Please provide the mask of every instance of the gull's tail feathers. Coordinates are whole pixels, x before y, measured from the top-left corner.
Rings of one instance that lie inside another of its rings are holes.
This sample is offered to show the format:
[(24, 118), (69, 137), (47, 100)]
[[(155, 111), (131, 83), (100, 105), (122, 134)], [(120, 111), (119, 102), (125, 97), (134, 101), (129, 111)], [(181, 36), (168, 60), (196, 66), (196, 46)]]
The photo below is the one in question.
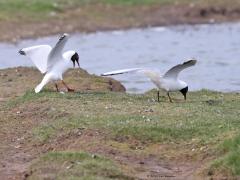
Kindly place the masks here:
[(44, 86), (40, 83), (35, 89), (35, 93), (39, 93), (42, 89)]
[(42, 89), (50, 80), (50, 76), (47, 74), (46, 74), (43, 79), (41, 83), (40, 84), (36, 86), (35, 91), (35, 93), (39, 93)]

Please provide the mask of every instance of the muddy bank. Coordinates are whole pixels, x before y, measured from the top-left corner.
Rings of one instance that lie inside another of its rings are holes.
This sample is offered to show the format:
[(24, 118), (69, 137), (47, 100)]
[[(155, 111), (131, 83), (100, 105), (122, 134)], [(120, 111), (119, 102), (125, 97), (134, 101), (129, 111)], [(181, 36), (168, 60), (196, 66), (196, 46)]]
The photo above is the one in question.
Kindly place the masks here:
[(121, 6), (115, 4), (114, 6), (99, 4), (82, 6), (65, 10), (52, 15), (48, 19), (40, 20), (36, 20), (20, 17), (16, 20), (12, 19), (13, 20), (0, 21), (0, 41), (16, 42), (20, 39), (27, 38), (32, 38), (66, 32), (70, 33), (77, 32), (90, 32), (130, 28), (156, 26), (164, 26), (180, 24), (216, 23), (232, 21), (239, 21), (240, 17), (240, 7), (235, 7), (227, 5), (218, 5), (214, 6), (205, 4), (205, 5), (186, 4), (163, 5), (156, 4), (152, 5)]

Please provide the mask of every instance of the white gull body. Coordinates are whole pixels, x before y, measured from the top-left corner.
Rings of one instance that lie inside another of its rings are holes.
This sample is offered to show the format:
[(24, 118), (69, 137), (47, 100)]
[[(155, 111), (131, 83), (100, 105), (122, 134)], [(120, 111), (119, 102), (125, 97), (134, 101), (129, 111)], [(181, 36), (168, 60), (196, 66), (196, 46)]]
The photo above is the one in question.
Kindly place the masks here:
[(78, 54), (74, 51), (68, 51), (64, 53), (62, 52), (65, 45), (68, 39), (69, 35), (67, 34), (63, 34), (60, 38), (56, 45), (52, 48), (51, 46), (47, 45), (41, 45), (24, 48), (19, 51), (20, 54), (25, 55), (31, 59), (31, 60), (42, 74), (46, 74), (45, 75), (41, 82), (35, 89), (35, 93), (39, 93), (46, 84), (50, 82), (55, 82), (55, 85), (58, 91), (57, 81), (61, 80), (64, 85), (68, 90), (69, 91), (73, 91), (66, 84), (63, 80), (63, 75), (66, 70), (70, 68), (73, 63), (75, 67), (75, 63), (76, 61), (79, 67), (79, 58)]
[[(185, 62), (177, 65), (168, 70), (164, 75), (161, 75), (157, 72), (153, 70), (144, 68), (134, 68), (118, 70), (105, 73), (102, 74), (102, 76), (107, 76), (120, 74), (129, 73), (141, 73), (148, 77), (157, 87), (159, 89), (166, 91), (169, 98), (170, 102), (172, 102), (172, 100), (169, 94), (169, 92), (179, 91), (183, 94), (185, 99), (186, 99), (186, 94), (188, 91), (188, 87), (187, 83), (179, 79), (178, 76), (181, 71), (196, 64), (197, 61), (195, 60), (189, 60)], [(158, 102), (159, 100), (159, 90), (158, 92)]]

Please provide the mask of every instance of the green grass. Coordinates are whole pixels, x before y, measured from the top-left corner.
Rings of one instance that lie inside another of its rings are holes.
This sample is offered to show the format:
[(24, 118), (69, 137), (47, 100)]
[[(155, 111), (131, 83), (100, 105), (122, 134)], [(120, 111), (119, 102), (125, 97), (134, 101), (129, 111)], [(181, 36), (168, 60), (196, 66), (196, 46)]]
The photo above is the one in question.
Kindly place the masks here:
[(212, 165), (210, 169), (210, 173), (212, 171), (217, 171), (214, 173), (218, 173), (220, 171), (224, 172), (227, 174), (236, 175), (240, 175), (240, 135), (237, 135), (237, 136), (231, 139), (228, 139), (223, 142), (220, 146), (220, 158), (217, 159)]
[[(69, 131), (79, 128), (100, 128), (105, 130), (111, 132), (113, 138), (122, 137), (132, 137), (144, 142), (146, 141), (155, 143), (159, 142), (184, 141), (189, 141), (193, 138), (204, 144), (209, 143), (209, 139), (217, 141), (220, 137), (224, 133), (237, 131), (240, 127), (238, 119), (240, 111), (236, 108), (239, 107), (239, 102), (228, 98), (228, 94), (214, 93), (206, 91), (200, 91), (202, 92), (192, 93), (189, 98), (193, 95), (193, 100), (186, 103), (169, 103), (165, 97), (162, 98), (163, 103), (151, 102), (148, 101), (156, 94), (152, 93), (145, 95), (129, 95), (113, 93), (86, 94), (64, 95), (65, 101), (62, 95), (53, 95), (49, 102), (54, 99), (59, 105), (66, 101), (78, 110), (76, 112), (74, 109), (68, 110), (70, 116), (64, 117), (47, 123), (35, 129), (34, 133), (37, 138), (45, 141), (54, 136), (63, 129)], [(50, 98), (50, 93), (45, 93), (46, 98)], [(28, 99), (28, 96), (24, 96), (24, 99)], [(147, 112), (150, 108), (153, 112)], [(30, 98), (33, 95), (29, 94)], [(59, 110), (59, 107), (54, 108)]]
[(69, 1), (61, 0), (0, 0), (0, 20), (7, 20), (23, 18), (23, 19), (40, 20), (46, 20), (46, 18), (48, 18), (52, 16), (54, 16), (54, 14), (63, 12), (65, 9), (80, 6), (86, 4), (87, 4), (92, 0), (67, 0)]
[[(10, 105), (5, 105), (11, 109), (20, 109), (31, 108), (27, 111), (38, 109), (39, 114), (34, 114), (34, 121), (42, 122), (31, 130), (34, 142), (47, 144), (80, 130), (83, 133), (89, 131), (98, 132), (102, 132), (106, 142), (118, 142), (115, 144), (131, 144), (131, 140), (150, 146), (154, 144), (166, 144), (170, 145), (175, 144), (175, 156), (178, 156), (178, 151), (186, 151), (188, 154), (195, 153), (199, 154), (203, 153), (200, 149), (205, 146), (209, 157), (217, 157), (219, 153), (218, 148), (220, 144), (224, 143), (220, 157), (215, 166), (218, 169), (225, 167), (226, 171), (230, 171), (235, 175), (239, 175), (239, 146), (240, 138), (238, 137), (232, 141), (225, 141), (229, 135), (234, 135), (238, 134), (240, 127), (239, 119), (240, 115), (240, 95), (236, 93), (223, 93), (204, 90), (196, 92), (190, 92), (186, 103), (180, 93), (172, 93), (175, 103), (170, 103), (163, 92), (159, 103), (153, 100), (156, 96), (155, 90), (143, 94), (133, 95), (123, 93), (103, 92), (85, 92), (61, 94), (45, 90), (38, 94), (32, 92), (28, 92), (23, 96), (11, 101)], [(44, 113), (44, 120), (37, 120), (43, 117)], [(194, 152), (190, 150), (194, 148)]]
[(57, 5), (57, 1), (39, 0), (0, 0), (0, 13), (1, 17), (5, 17), (6, 19), (10, 19), (14, 17), (28, 17), (37, 18), (37, 16), (42, 16), (42, 18), (43, 18), (49, 15), (50, 12), (56, 12), (61, 10), (61, 7)]
[[(230, 94), (218, 93), (204, 90), (199, 92), (191, 93), (188, 102), (178, 103), (169, 103), (166, 97), (163, 96), (160, 103), (151, 101), (155, 96), (155, 92), (151, 92), (144, 95), (130, 95), (122, 93), (86, 93), (64, 94), (64, 95), (46, 91), (36, 95), (32, 92), (28, 92), (23, 96), (8, 103), (8, 107), (11, 108), (31, 102), (36, 105), (42, 102), (50, 105), (54, 107), (54, 112), (49, 111), (49, 116), (56, 114), (60, 114), (67, 111), (67, 115), (50, 121), (35, 129), (36, 136), (44, 134), (49, 138), (63, 128), (69, 131), (76, 128), (102, 128), (111, 131), (114, 136), (131, 136), (142, 141), (150, 141), (154, 142), (188, 140), (194, 138), (198, 138), (202, 141), (207, 142), (209, 138), (216, 138), (224, 132), (236, 132), (240, 127), (238, 118), (240, 113), (239, 95), (234, 96)], [(183, 97), (178, 96), (179, 99)]]
[[(113, 8), (115, 6), (123, 6), (127, 8), (131, 6), (136, 6), (140, 5), (143, 6), (147, 6), (155, 4), (163, 5), (184, 4), (194, 3), (197, 5), (205, 5), (209, 6), (210, 5), (214, 6), (218, 5), (223, 6), (234, 4), (240, 5), (237, 0), (232, 0), (228, 3), (222, 0), (210, 0), (206, 2), (205, 0), (67, 0), (69, 1), (61, 0), (0, 0), (0, 20), (14, 20), (37, 21), (41, 21), (46, 20), (52, 17), (56, 18), (61, 16), (66, 10), (71, 9), (75, 9), (80, 7), (89, 6), (96, 6), (96, 9), (89, 13), (86, 8), (86, 13), (82, 13), (88, 17), (93, 17), (98, 18), (99, 14), (97, 6), (99, 5), (106, 6), (109, 8)], [(102, 18), (106, 18), (108, 14), (100, 13)]]
[(168, 2), (172, 2), (175, 0), (102, 0), (102, 2), (107, 3), (113, 4), (124, 5), (146, 5), (156, 3), (163, 3)]
[(120, 169), (110, 160), (100, 156), (86, 153), (84, 152), (50, 152), (45, 155), (39, 159), (36, 163), (32, 165), (31, 170), (35, 173), (28, 179), (34, 179), (43, 177), (53, 179), (65, 179), (63, 180), (82, 179), (132, 179), (122, 174)]
[[(67, 0), (69, 1), (61, 0), (0, 0), (0, 20), (19, 20), (19, 18), (26, 20), (46, 20), (46, 19), (56, 15), (56, 14), (61, 15), (61, 13), (68, 9), (74, 9), (74, 8), (92, 5), (93, 6), (101, 4), (104, 5), (110, 5), (115, 6), (113, 5), (128, 6), (142, 5), (161, 4), (173, 4), (181, 1), (177, 0)], [(180, 2), (183, 3), (190, 2), (193, 0), (185, 0)], [(87, 16), (94, 16), (88, 12), (90, 14)]]
[[(38, 19), (49, 17), (52, 13), (58, 13), (68, 8), (75, 8), (79, 6), (87, 5), (92, 4), (100, 4), (98, 3), (104, 4), (129, 5), (146, 4), (150, 4), (155, 3), (160, 1), (156, 0), (67, 0), (69, 1), (61, 0), (0, 0), (0, 19), (7, 19), (23, 17), (29, 17), (33, 18)], [(37, 17), (40, 16), (41, 14), (41, 17)], [(167, 0), (162, 0), (165, 1)]]

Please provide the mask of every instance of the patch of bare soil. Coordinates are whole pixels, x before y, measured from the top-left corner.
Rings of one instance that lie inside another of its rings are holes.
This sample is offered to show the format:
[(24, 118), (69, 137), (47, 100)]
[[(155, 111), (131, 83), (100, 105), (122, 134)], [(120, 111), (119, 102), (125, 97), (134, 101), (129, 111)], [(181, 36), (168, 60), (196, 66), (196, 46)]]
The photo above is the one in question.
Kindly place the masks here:
[[(181, 162), (177, 161), (171, 161), (164, 159), (159, 158), (159, 154), (145, 154), (140, 152), (137, 148), (134, 150), (126, 150), (124, 151), (117, 148), (112, 145), (107, 137), (107, 135), (97, 130), (91, 130), (79, 129), (66, 135), (60, 136), (53, 140), (43, 145), (35, 145), (39, 147), (39, 148), (44, 147), (46, 151), (85, 151), (94, 154), (101, 155), (105, 157), (109, 158), (116, 162), (127, 175), (136, 179), (172, 179), (181, 180), (194, 179), (197, 172), (201, 167), (200, 163), (184, 161)], [(128, 141), (129, 145), (135, 146), (136, 141)], [(27, 172), (28, 175), (35, 172)]]
[(183, 24), (217, 23), (231, 21), (239, 21), (240, 17), (240, 7), (228, 6), (220, 5), (222, 6), (201, 5), (187, 4), (166, 5), (159, 5), (157, 4), (153, 5), (123, 6), (98, 4), (82, 6), (81, 7), (68, 9), (62, 12), (57, 13), (55, 16), (48, 19), (35, 21), (18, 18), (18, 20), (6, 21), (0, 21), (0, 41), (7, 41), (16, 42), (20, 39), (27, 38), (32, 38), (66, 32), (91, 32), (108, 30), (123, 29), (141, 27), (157, 26)]
[[(0, 175), (1, 179), (23, 179), (23, 175), (31, 163), (31, 161), (33, 158), (33, 153), (31, 152), (32, 148), (28, 143), (30, 141), (31, 137), (28, 131), (33, 127), (35, 123), (33, 119), (27, 116), (23, 119), (21, 115), (20, 117), (20, 112), (13, 109), (12, 111), (8, 112), (0, 112), (1, 118), (0, 122), (1, 126), (0, 137), (1, 142), (0, 159)], [(37, 148), (35, 151), (37, 152)], [(11, 122), (8, 121), (11, 120)]]

